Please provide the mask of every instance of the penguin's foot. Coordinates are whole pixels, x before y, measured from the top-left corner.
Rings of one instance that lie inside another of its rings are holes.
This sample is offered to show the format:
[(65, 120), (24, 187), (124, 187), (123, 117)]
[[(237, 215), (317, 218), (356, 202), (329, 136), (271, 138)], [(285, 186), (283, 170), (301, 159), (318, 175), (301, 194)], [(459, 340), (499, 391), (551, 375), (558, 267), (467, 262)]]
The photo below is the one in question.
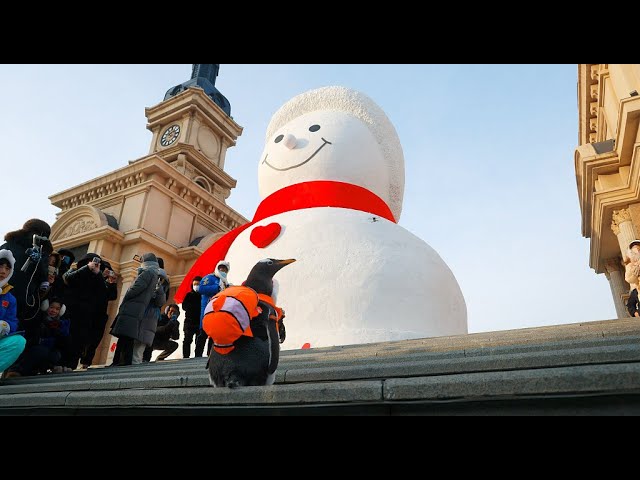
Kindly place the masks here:
[(247, 384), (245, 380), (237, 375), (231, 374), (226, 380), (226, 386), (231, 389), (239, 387), (244, 386)]
[(209, 382), (211, 386), (215, 388), (217, 386), (210, 371), (209, 372)]
[(269, 386), (274, 384), (276, 375), (274, 371), (273, 373), (268, 375), (265, 384), (267, 386)]

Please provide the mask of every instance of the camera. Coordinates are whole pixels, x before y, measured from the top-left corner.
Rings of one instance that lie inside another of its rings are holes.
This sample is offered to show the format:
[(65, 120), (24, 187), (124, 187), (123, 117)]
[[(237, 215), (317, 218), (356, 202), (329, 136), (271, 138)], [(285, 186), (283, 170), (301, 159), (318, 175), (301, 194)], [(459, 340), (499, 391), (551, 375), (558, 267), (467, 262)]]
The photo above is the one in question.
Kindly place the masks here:
[(47, 237), (41, 236), (34, 234), (32, 238), (32, 247), (26, 250), (27, 258), (21, 269), (22, 272), (26, 272), (30, 267), (32, 263), (37, 263), (40, 261), (42, 254), (42, 243), (50, 241)]
[(43, 236), (39, 236), (36, 234), (34, 234), (33, 237), (32, 241), (34, 248), (36, 245), (40, 247), (43, 242), (48, 242), (49, 240), (47, 237)]
[(101, 258), (96, 256), (97, 257), (93, 257), (92, 262), (96, 264), (100, 264), (101, 262)]

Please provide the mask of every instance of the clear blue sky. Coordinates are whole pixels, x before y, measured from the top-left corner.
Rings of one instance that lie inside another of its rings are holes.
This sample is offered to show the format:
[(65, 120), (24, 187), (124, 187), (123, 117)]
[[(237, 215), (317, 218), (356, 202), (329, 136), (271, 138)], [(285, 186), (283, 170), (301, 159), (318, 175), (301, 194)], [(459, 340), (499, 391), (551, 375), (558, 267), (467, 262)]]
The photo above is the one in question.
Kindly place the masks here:
[[(257, 164), (263, 147), (265, 130), (273, 113), (291, 97), (310, 89), (328, 85), (345, 85), (369, 95), (382, 107), (396, 127), (404, 150), (406, 177), (404, 205), (400, 224), (432, 246), (451, 267), (466, 298), (470, 333), (616, 318), (608, 281), (588, 267), (589, 241), (580, 234), (580, 216), (573, 162), (578, 136), (577, 109), (577, 65), (242, 65), (222, 64), (216, 86), (230, 100), (233, 118), (245, 129), (236, 146), (228, 151), (225, 169), (238, 183), (226, 203), (249, 219), (258, 205)], [(161, 102), (167, 89), (190, 78), (191, 64), (174, 65), (0, 65), (0, 135), (4, 175), (0, 234), (19, 228), (27, 218), (39, 217), (53, 224), (58, 209), (49, 204), (48, 196), (119, 168), (148, 153), (151, 134), (145, 127), (144, 108)]]

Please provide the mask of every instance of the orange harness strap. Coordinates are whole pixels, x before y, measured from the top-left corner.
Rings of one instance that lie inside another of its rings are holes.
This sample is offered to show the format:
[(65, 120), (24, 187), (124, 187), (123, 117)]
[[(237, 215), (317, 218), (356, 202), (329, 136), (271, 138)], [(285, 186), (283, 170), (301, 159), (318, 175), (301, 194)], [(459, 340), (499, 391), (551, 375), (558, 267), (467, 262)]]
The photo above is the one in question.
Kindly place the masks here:
[(281, 308), (276, 306), (273, 298), (265, 294), (258, 293), (258, 298), (272, 307), (275, 312), (275, 315), (270, 315), (270, 320), (273, 320), (276, 324), (276, 328), (279, 333), (279, 321), (284, 318), (284, 312)]

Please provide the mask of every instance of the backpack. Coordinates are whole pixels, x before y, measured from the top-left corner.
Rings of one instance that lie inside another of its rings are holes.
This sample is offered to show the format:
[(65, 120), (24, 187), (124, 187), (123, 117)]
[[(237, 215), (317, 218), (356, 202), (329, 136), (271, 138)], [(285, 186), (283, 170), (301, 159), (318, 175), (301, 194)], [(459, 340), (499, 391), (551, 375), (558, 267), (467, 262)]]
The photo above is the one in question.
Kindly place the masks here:
[(251, 319), (260, 314), (262, 310), (258, 305), (259, 299), (258, 295), (252, 288), (244, 286), (230, 286), (215, 295), (207, 305), (205, 309), (202, 323), (203, 329), (213, 341), (213, 349), (220, 354), (227, 354), (235, 348), (233, 343), (242, 336), (254, 337), (250, 324)]

